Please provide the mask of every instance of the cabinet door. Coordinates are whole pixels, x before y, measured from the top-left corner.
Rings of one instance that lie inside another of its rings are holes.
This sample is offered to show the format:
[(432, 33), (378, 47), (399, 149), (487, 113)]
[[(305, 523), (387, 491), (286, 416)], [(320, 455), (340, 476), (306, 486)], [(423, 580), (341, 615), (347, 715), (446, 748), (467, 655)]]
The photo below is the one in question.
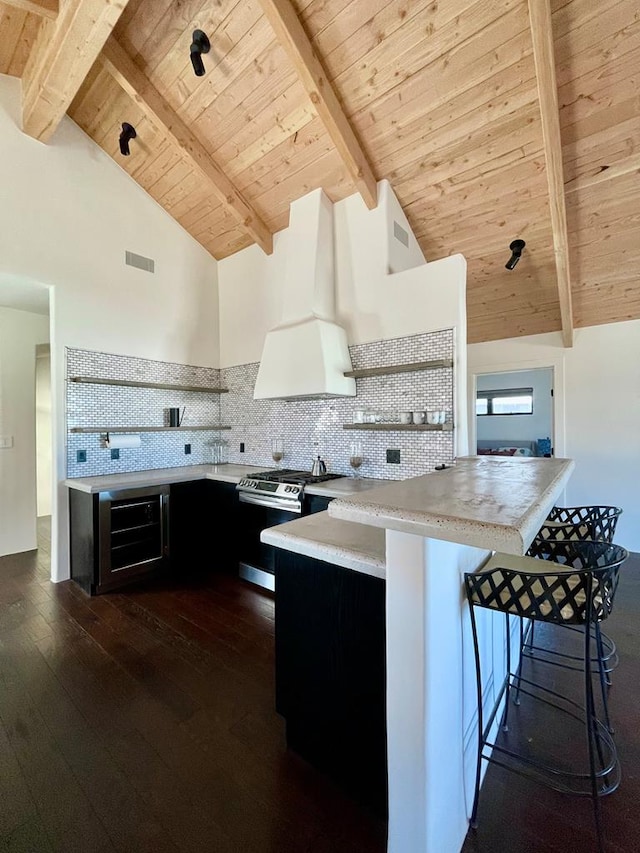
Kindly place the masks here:
[(287, 744), (313, 764), (347, 785), (354, 795), (381, 813), (385, 812), (387, 804), (385, 673), (385, 584), (383, 580), (278, 549), (276, 564), (275, 604), (276, 654), (276, 709), (287, 721)]
[(171, 489), (171, 513), (170, 540), (172, 573), (189, 574), (203, 572), (237, 570), (237, 537), (239, 533), (235, 524), (235, 509), (237, 502), (235, 484), (206, 480), (200, 480), (184, 483), (172, 484)]
[(208, 556), (208, 564), (211, 570), (228, 572), (237, 575), (239, 556), (239, 539), (246, 534), (238, 525), (238, 508), (239, 504), (238, 495), (235, 484), (216, 481), (207, 481), (209, 495), (208, 499), (209, 511), (208, 523), (205, 527), (205, 546)]
[(177, 572), (181, 574), (194, 572), (201, 568), (205, 558), (204, 547), (206, 538), (205, 533), (206, 525), (212, 523), (208, 505), (209, 496), (208, 483), (203, 480), (171, 484), (170, 546), (172, 575)]

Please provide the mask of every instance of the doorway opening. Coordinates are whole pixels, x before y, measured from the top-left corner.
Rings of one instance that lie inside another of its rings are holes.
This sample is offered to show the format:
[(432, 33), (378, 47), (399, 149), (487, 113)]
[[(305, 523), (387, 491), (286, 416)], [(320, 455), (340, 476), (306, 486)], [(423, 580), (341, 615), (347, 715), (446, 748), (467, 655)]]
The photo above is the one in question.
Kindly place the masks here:
[(546, 457), (554, 455), (554, 370), (550, 367), (505, 372), (480, 374), (476, 378), (475, 418), (476, 434), (476, 451), (477, 455), (530, 456)]
[(36, 492), (38, 549), (50, 548), (53, 489), (53, 478), (52, 474), (53, 462), (51, 367), (50, 343), (36, 344), (35, 400), (36, 404)]
[(51, 524), (53, 493), (53, 458), (49, 288), (45, 285), (3, 275), (0, 279), (0, 556), (42, 550), (44, 560), (48, 560), (51, 550)]

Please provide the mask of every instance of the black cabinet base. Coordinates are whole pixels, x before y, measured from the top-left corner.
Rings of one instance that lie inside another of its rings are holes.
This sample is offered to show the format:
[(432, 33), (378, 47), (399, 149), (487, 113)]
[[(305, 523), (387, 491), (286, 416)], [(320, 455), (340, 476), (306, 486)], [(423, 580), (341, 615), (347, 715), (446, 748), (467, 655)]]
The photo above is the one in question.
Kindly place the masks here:
[(387, 813), (385, 602), (385, 584), (383, 580), (278, 549), (276, 564), (275, 616), (276, 642), (276, 709), (286, 720), (287, 743), (290, 748), (338, 782), (358, 800), (385, 818)]
[(307, 724), (291, 723), (287, 720), (286, 729), (287, 746), (311, 765), (325, 773), (347, 791), (354, 800), (384, 819), (388, 818), (388, 795), (386, 753), (383, 761), (379, 750), (375, 748), (354, 749), (353, 741), (349, 742), (349, 735), (327, 737), (326, 732), (310, 730)]

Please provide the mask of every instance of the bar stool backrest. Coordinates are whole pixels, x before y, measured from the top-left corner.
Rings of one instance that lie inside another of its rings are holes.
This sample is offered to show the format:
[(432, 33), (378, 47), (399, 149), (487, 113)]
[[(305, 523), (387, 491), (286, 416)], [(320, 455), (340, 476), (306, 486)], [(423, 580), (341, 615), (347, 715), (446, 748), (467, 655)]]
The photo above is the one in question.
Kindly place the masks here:
[(559, 624), (583, 625), (602, 621), (610, 616), (618, 583), (619, 568), (628, 556), (627, 551), (619, 546), (602, 542), (558, 542), (549, 540), (542, 543), (540, 556), (531, 562), (531, 570), (511, 569), (508, 565), (496, 567), (493, 560), (490, 569), (465, 574), (465, 587), (470, 604), (509, 613), (531, 619)]
[(614, 506), (582, 506), (578, 507), (553, 507), (538, 534), (538, 538), (543, 537), (585, 539), (613, 542), (616, 528), (622, 509)]

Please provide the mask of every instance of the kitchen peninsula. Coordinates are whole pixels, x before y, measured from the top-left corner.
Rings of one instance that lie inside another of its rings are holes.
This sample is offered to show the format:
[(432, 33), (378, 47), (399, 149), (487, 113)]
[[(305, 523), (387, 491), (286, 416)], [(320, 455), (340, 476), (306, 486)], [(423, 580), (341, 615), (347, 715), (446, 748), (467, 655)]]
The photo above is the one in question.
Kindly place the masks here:
[[(573, 469), (573, 460), (561, 459), (465, 457), (446, 470), (371, 489), (361, 495), (332, 501), (327, 510), (329, 518), (343, 522), (332, 553), (320, 516), (294, 522), (263, 533), (263, 540), (285, 549), (343, 567), (365, 525), (385, 531), (386, 621), (386, 701), (389, 801), (389, 853), (424, 853), (431, 850), (459, 853), (468, 827), (468, 812), (474, 772), (475, 692), (469, 619), (462, 592), (462, 573), (477, 569), (494, 549), (522, 555), (566, 484)], [(489, 708), (496, 702), (504, 654), (504, 621), (489, 613), (484, 628), (487, 632), (485, 700)], [(344, 521), (358, 524), (357, 536), (349, 537)]]

